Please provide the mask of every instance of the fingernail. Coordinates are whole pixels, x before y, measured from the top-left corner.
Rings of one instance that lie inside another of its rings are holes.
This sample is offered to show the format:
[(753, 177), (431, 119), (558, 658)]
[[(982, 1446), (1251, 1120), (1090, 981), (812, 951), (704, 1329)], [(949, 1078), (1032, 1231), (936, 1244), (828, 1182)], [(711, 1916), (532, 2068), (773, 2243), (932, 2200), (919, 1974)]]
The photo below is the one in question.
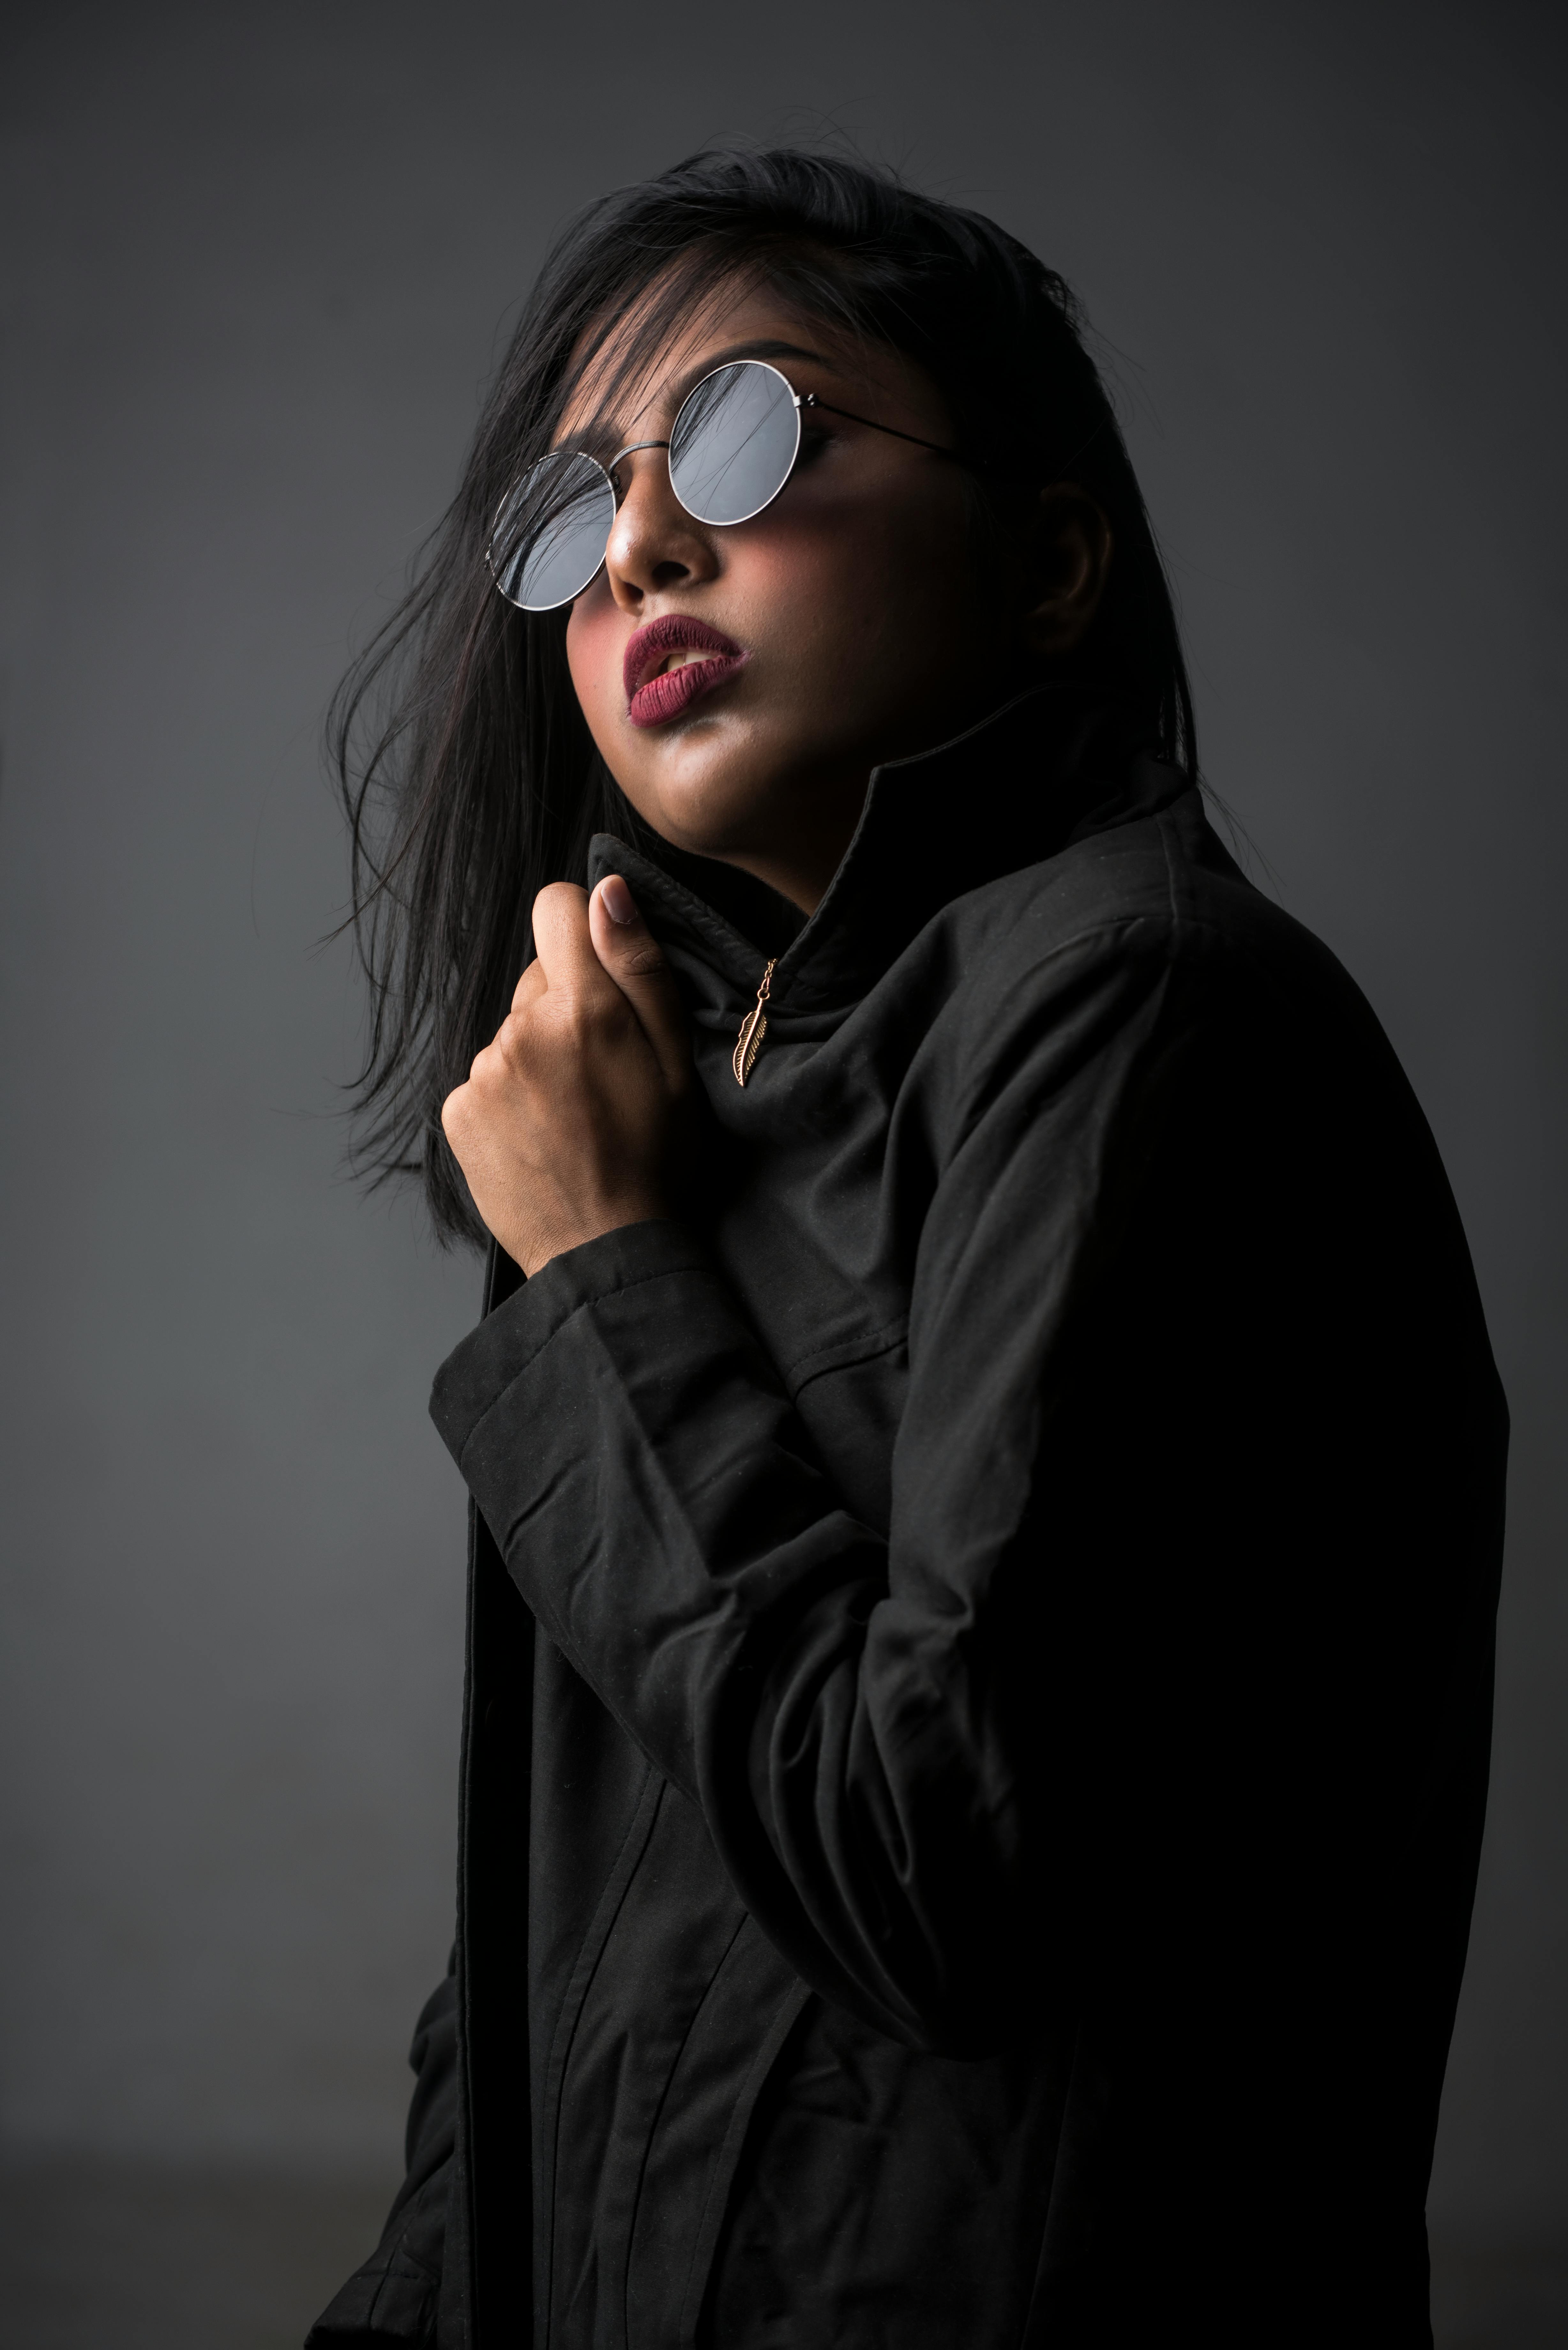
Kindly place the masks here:
[(639, 919), (638, 910), (628, 887), (622, 877), (613, 874), (601, 882), (599, 894), (606, 911), (613, 921), (621, 925), (630, 924)]

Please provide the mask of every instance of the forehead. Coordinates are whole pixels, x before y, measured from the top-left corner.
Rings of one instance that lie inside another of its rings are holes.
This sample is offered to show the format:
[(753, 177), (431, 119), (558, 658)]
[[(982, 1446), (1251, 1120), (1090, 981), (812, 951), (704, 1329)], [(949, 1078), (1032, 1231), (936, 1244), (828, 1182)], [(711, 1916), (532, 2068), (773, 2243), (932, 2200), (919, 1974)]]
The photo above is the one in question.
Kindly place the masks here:
[(703, 374), (730, 358), (768, 358), (788, 376), (794, 366), (837, 378), (865, 380), (877, 371), (874, 355), (836, 334), (770, 289), (722, 281), (704, 290), (661, 334), (652, 323), (667, 295), (660, 285), (649, 289), (612, 328), (587, 363), (565, 406), (558, 439), (582, 434), (591, 424), (609, 429), (611, 437), (627, 440), (665, 431), (690, 389)]

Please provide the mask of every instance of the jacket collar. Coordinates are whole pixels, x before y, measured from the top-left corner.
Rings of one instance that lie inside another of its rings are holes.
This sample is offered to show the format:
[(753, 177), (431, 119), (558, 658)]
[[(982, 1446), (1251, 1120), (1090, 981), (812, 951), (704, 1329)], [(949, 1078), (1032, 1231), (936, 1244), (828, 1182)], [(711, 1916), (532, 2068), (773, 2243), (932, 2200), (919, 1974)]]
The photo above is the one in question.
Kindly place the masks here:
[(754, 995), (770, 955), (776, 956), (767, 1013), (777, 1028), (824, 1033), (853, 1008), (944, 904), (993, 879), (1044, 859), (1079, 838), (1165, 806), (1188, 788), (1188, 777), (1148, 754), (1147, 729), (1130, 723), (1127, 713), (1075, 687), (1033, 688), (937, 749), (877, 768), (850, 847), (815, 912), (806, 921), (770, 889), (719, 862), (676, 850), (639, 823), (635, 844), (601, 833), (590, 844), (588, 886), (613, 871), (622, 872), (686, 986), (700, 1024), (729, 1024)]

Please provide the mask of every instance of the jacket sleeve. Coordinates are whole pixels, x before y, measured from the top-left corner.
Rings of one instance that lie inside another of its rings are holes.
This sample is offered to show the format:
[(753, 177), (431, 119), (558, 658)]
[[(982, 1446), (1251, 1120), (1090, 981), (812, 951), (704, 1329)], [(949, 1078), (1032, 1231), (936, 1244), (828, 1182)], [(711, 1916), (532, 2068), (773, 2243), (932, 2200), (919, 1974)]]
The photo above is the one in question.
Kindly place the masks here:
[(448, 2192), (452, 2172), (456, 2122), (456, 1980), (451, 1970), (420, 2014), (409, 2059), (416, 2077), (406, 2132), (406, 2173), (376, 2251), (342, 2288), (307, 2335), (306, 2350), (386, 2350), (389, 2345), (407, 2345), (407, 2350), (431, 2350), (437, 2339), (437, 2310), (445, 2241)]
[(1028, 971), (946, 1056), (965, 1076), (945, 1112), (913, 1284), (907, 1404), (894, 1451), (890, 1527), (886, 1538), (846, 1509), (727, 1282), (688, 1232), (664, 1221), (624, 1228), (556, 1259), (457, 1348), (436, 1378), (431, 1412), (535, 1616), (658, 1769), (699, 1803), (740, 1897), (807, 1981), (902, 2039), (957, 2050), (981, 2041), (1019, 1896), (1021, 1842), (1028, 1834), (1006, 1688), (1012, 1562), (1035, 1517), (1039, 1465), (1062, 1352), (1105, 1234), (1108, 1159), (1133, 1105), (1167, 993), (1168, 958), (1119, 941), (1083, 941)]

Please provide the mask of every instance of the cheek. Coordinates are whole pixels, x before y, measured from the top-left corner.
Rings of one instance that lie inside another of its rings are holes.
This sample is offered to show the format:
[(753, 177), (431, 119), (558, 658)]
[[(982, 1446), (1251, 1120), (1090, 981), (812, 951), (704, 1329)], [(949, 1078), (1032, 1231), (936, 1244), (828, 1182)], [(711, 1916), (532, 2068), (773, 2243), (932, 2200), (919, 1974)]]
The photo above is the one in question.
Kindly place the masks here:
[(886, 609), (943, 598), (970, 580), (968, 506), (961, 487), (951, 475), (942, 474), (884, 485), (881, 495), (867, 495), (838, 510), (803, 517), (794, 567), (826, 599), (846, 609)]
[(889, 535), (879, 516), (829, 529), (782, 517), (774, 528), (754, 532), (734, 548), (728, 582), (737, 617), (748, 624), (742, 631), (764, 653), (786, 664), (807, 653), (815, 660), (830, 649), (838, 660), (853, 658), (876, 640), (888, 623), (891, 606), (901, 600), (908, 569), (896, 560), (896, 533)]
[(808, 660), (816, 677), (830, 671), (846, 687), (857, 677), (871, 691), (931, 662), (934, 638), (945, 658), (961, 657), (975, 631), (975, 585), (967, 510), (956, 498), (940, 496), (863, 505), (859, 512), (820, 525), (815, 517), (786, 520), (737, 546), (731, 577), (736, 601), (753, 623), (753, 640), (789, 665)]
[(566, 643), (568, 667), (577, 699), (591, 729), (597, 731), (601, 721), (616, 714), (624, 698), (622, 665), (627, 627), (601, 579), (575, 602), (568, 619)]

